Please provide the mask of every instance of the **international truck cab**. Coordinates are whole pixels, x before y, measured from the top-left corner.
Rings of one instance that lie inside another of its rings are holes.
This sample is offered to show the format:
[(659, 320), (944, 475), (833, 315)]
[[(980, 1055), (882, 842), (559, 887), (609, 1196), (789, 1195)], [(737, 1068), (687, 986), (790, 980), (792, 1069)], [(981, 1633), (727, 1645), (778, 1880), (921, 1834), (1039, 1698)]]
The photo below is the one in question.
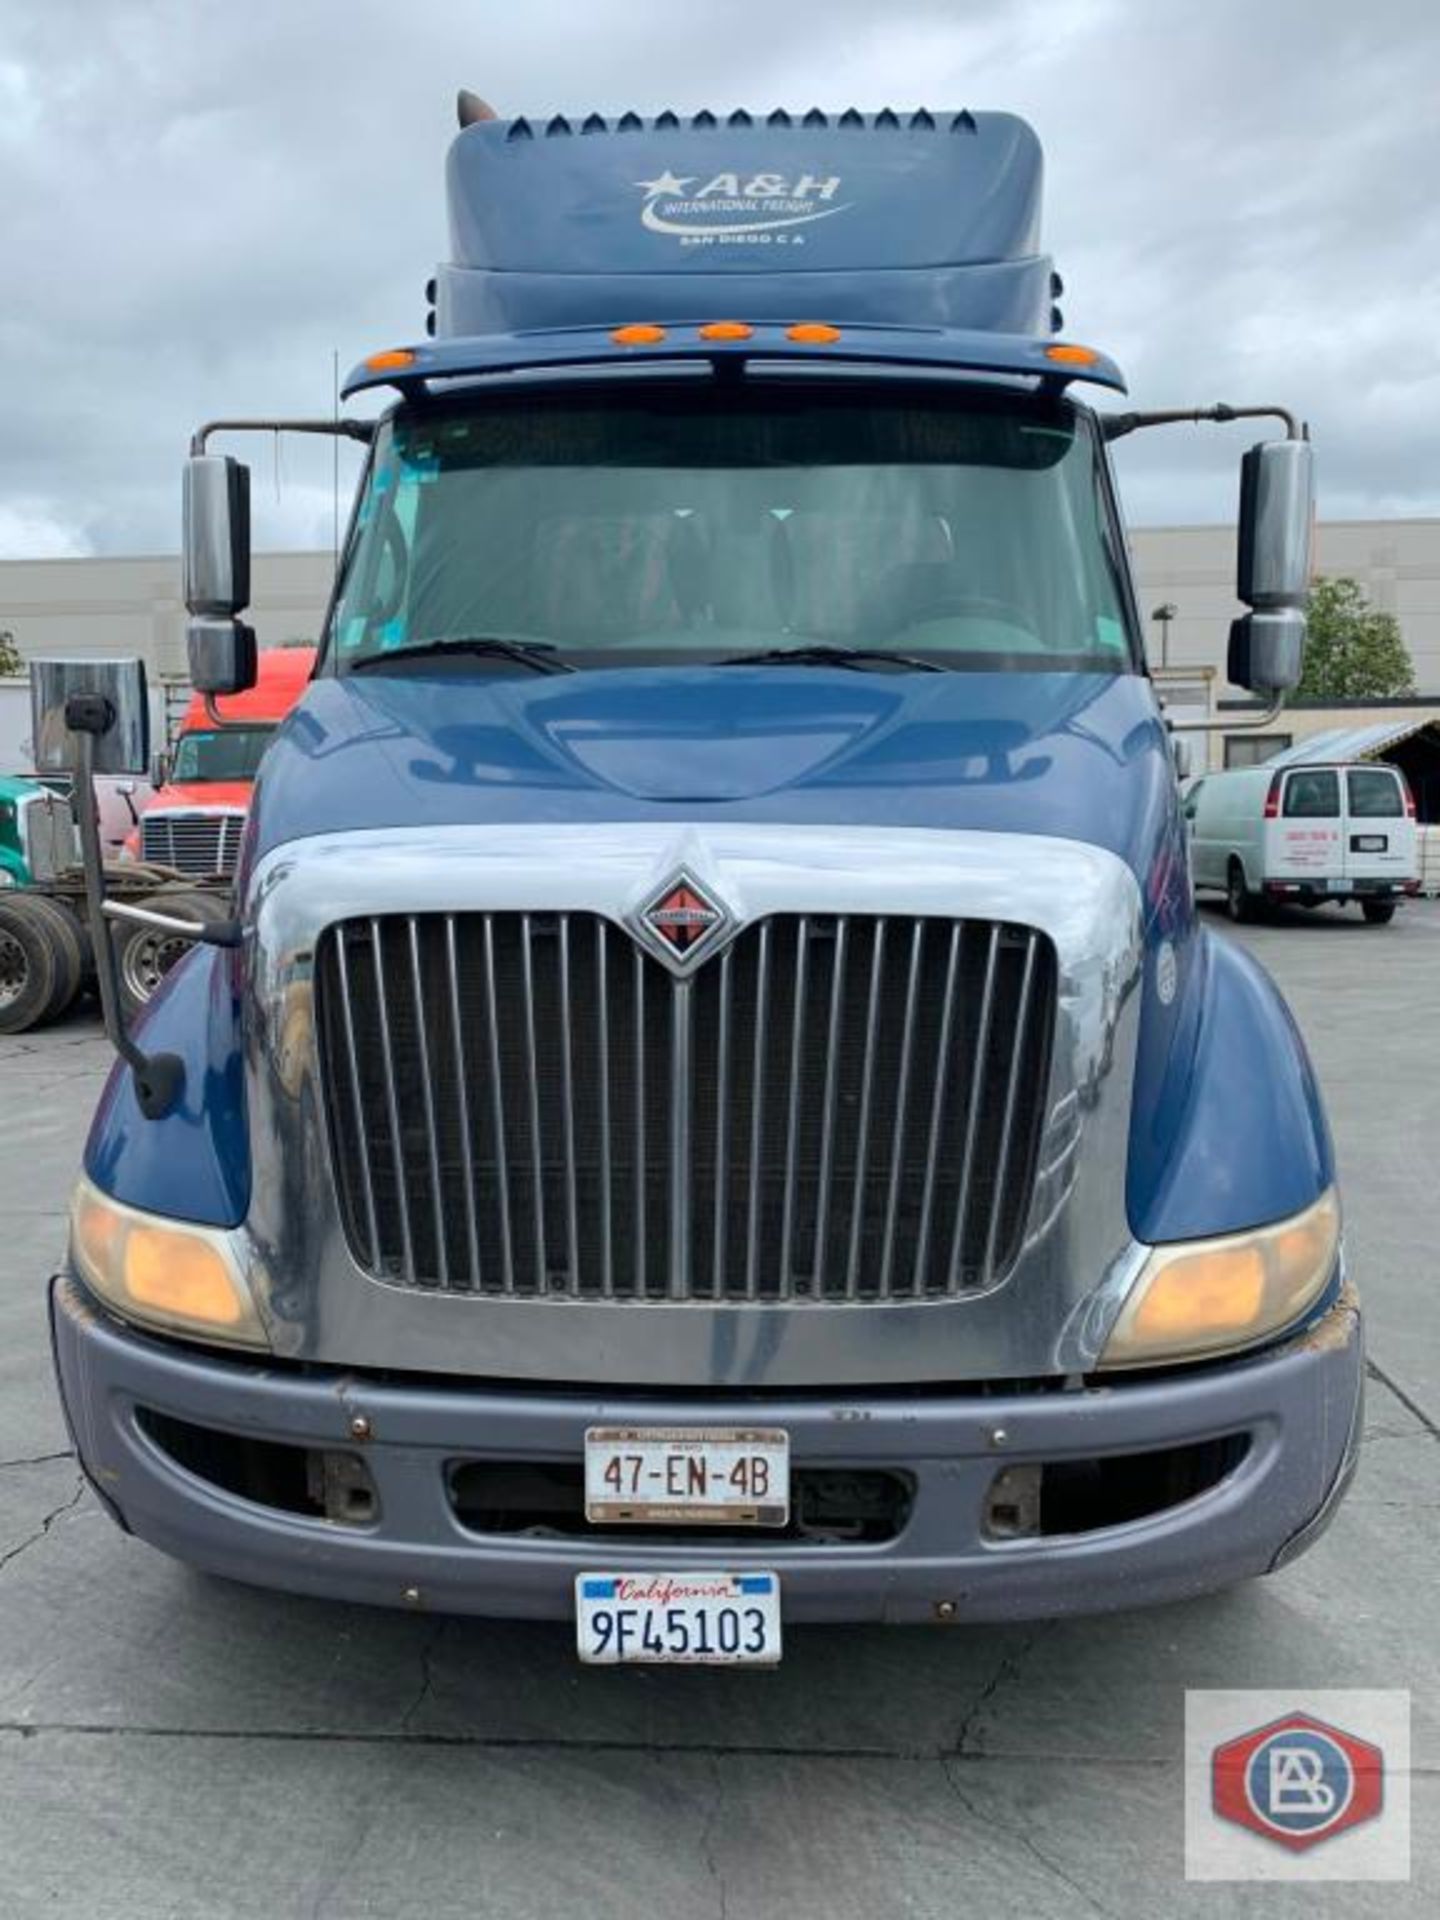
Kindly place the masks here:
[[(371, 441), (314, 680), (263, 760), (236, 878), (236, 917), (175, 968), (127, 1044), (95, 1119), (51, 1308), (61, 1389), (83, 1464), (120, 1524), (187, 1561), (277, 1588), (412, 1607), (574, 1619), (582, 1658), (774, 1661), (791, 1622), (1010, 1619), (1186, 1597), (1284, 1564), (1325, 1525), (1354, 1468), (1362, 1357), (1325, 1116), (1300, 1036), (1269, 978), (1195, 921), (1171, 736), (1150, 681), (1106, 443), (1161, 416), (1095, 411), (1083, 394), (1123, 388), (1111, 360), (1058, 334), (1058, 276), (1039, 249), (1040, 149), (1025, 123), (1000, 113), (471, 120), (449, 155), (452, 261), (436, 275), (430, 338), (370, 356), (347, 389), (393, 394)], [(1245, 456), (1233, 678), (1276, 703), (1299, 677), (1310, 516), (1309, 443), (1282, 411), (1286, 431)], [(199, 435), (186, 482), (192, 673), (201, 694), (233, 695), (251, 673), (243, 469)], [(104, 701), (71, 700), (83, 758), (106, 758)]]

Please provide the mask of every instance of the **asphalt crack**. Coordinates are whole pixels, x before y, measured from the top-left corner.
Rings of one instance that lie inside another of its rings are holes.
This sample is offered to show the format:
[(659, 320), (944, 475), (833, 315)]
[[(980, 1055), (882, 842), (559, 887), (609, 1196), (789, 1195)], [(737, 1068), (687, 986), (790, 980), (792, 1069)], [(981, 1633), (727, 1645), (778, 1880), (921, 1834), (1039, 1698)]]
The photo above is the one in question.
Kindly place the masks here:
[(433, 1663), (435, 1655), (450, 1623), (448, 1619), (439, 1620), (425, 1638), (420, 1647), (420, 1683), (417, 1693), (401, 1717), (400, 1732), (402, 1736), (408, 1734), (416, 1717), (433, 1692), (434, 1676)]
[(1440, 1440), (1440, 1422), (1431, 1416), (1372, 1359), (1367, 1357), (1366, 1369), (1370, 1376), (1380, 1382), (1421, 1424), (1432, 1438)]
[(960, 1784), (955, 1774), (956, 1758), (942, 1756), (939, 1761), (942, 1777), (953, 1796), (982, 1830), (1012, 1841), (1046, 1873), (1082, 1901), (1088, 1911), (1114, 1920), (1113, 1910), (1103, 1905), (1039, 1846), (1028, 1830), (998, 1821), (992, 1812), (982, 1814)]
[(713, 1842), (715, 1830), (720, 1817), (724, 1792), (718, 1754), (712, 1751), (709, 1756), (714, 1787), (714, 1795), (699, 1842), (700, 1855), (707, 1872), (715, 1886), (718, 1902), (719, 1920), (728, 1920), (729, 1907), (727, 1883), (724, 1872), (716, 1856)]
[(48, 1536), (53, 1526), (67, 1513), (71, 1511), (78, 1505), (84, 1494), (86, 1485), (83, 1475), (77, 1474), (75, 1488), (71, 1495), (45, 1515), (38, 1527), (17, 1545), (0, 1555), (0, 1573), (27, 1551)]
[(35, 1455), (0, 1460), (0, 1471), (44, 1465), (75, 1458), (73, 1447)]
[[(403, 1727), (369, 1730), (344, 1730), (319, 1727), (200, 1727), (149, 1723), (17, 1720), (0, 1718), (0, 1735), (12, 1733), (28, 1739), (44, 1736), (128, 1737), (155, 1739), (276, 1742), (286, 1744), (431, 1747), (543, 1753), (574, 1751), (602, 1754), (649, 1754), (675, 1758), (814, 1760), (846, 1764), (869, 1761), (927, 1762), (962, 1757), (949, 1750), (860, 1743), (816, 1749), (777, 1742), (731, 1743), (621, 1740), (586, 1737), (563, 1739), (550, 1735), (498, 1735), (464, 1732), (404, 1731)], [(1067, 1766), (1110, 1757), (1083, 1753), (1048, 1755), (974, 1753), (965, 1759), (1005, 1761), (1053, 1758)], [(1153, 1763), (1146, 1755), (1132, 1761), (1115, 1759), (1114, 1764), (1127, 1769), (1149, 1768)]]
[(957, 1757), (982, 1750), (969, 1748), (967, 1743), (978, 1720), (1003, 1686), (1016, 1679), (1035, 1647), (1054, 1623), (1044, 1622), (1028, 1635), (1017, 1650), (1005, 1653), (998, 1662), (993, 1673), (967, 1711), (954, 1739), (950, 1752)]

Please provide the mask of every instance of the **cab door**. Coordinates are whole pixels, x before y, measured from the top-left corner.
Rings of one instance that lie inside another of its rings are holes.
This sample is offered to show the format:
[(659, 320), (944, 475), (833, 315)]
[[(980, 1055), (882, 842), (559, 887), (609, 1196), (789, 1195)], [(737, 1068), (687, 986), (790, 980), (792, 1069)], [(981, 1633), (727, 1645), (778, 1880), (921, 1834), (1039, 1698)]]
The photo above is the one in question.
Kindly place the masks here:
[(1351, 883), (1380, 880), (1394, 884), (1417, 877), (1417, 837), (1415, 823), (1409, 815), (1402, 779), (1396, 770), (1383, 764), (1346, 767), (1343, 773), (1345, 808), (1344, 834), (1345, 876)]

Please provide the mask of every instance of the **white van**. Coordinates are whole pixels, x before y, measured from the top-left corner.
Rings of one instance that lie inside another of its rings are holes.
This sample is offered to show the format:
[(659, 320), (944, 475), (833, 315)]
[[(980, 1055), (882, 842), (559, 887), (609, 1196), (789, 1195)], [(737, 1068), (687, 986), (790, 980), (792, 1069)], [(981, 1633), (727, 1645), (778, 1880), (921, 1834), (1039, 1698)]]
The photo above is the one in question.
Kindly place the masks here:
[(1284, 902), (1312, 907), (1331, 901), (1357, 901), (1368, 923), (1384, 924), (1392, 919), (1398, 898), (1419, 886), (1419, 851), (1413, 799), (1400, 772), (1382, 763), (1261, 766), (1209, 775), (1196, 782), (1184, 802), (1195, 891), (1224, 891), (1232, 919), (1250, 919), (1263, 902)]

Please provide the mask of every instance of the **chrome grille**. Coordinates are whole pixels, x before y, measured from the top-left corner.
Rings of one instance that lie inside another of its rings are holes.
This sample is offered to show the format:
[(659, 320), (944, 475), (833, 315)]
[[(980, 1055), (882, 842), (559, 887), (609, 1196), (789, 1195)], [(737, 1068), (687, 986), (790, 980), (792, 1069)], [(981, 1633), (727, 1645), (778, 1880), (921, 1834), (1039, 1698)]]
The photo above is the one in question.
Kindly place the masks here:
[(219, 813), (181, 812), (146, 813), (141, 817), (141, 859), (172, 867), (184, 873), (202, 876), (233, 874), (246, 818), (242, 810)]
[(1026, 1220), (1042, 1123), (1055, 1007), (1055, 952), (1043, 934), (1009, 924), (924, 918), (778, 916), (755, 923), (684, 981), (599, 915), (501, 913), (378, 918), (343, 922), (320, 941), (315, 986), (320, 1058), (341, 1216), (352, 1253), (366, 1271), (403, 1284), (508, 1297), (694, 1301), (861, 1302), (945, 1298), (994, 1284), (1016, 1261)]

